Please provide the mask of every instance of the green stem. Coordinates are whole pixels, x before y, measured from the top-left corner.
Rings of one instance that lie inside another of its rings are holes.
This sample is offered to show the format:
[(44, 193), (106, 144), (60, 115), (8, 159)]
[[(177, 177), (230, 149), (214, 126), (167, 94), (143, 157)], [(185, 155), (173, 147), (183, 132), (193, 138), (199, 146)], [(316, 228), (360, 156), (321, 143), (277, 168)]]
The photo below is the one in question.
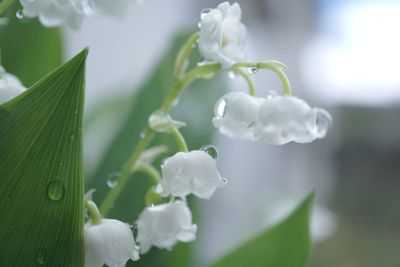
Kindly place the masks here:
[(179, 130), (180, 129), (174, 128), (173, 129), (171, 133), (172, 136), (175, 140), (177, 144), (179, 151), (184, 152), (189, 152), (188, 147), (184, 138)]
[(102, 220), (101, 214), (100, 213), (98, 209), (96, 204), (93, 201), (89, 200), (85, 202), (85, 205), (88, 211), (88, 214), (91, 220), (91, 223), (94, 224), (100, 224)]
[(161, 178), (161, 176), (158, 170), (153, 166), (149, 164), (143, 163), (138, 163), (134, 170), (134, 172), (141, 172), (149, 176), (151, 179), (154, 185), (156, 185), (160, 182)]
[(181, 78), (184, 74), (186, 66), (187, 66), (187, 61), (196, 42), (198, 41), (200, 34), (201, 33), (197, 32), (192, 35), (189, 38), (186, 42), (182, 47), (179, 52), (175, 62), (174, 75), (174, 76), (177, 80)]
[(234, 73), (241, 75), (244, 78), (248, 85), (249, 89), (249, 94), (252, 96), (256, 96), (256, 93), (255, 86), (249, 74), (241, 69), (241, 68), (238, 67), (233, 69)]
[[(147, 127), (143, 133), (143, 137), (133, 151), (128, 160), (125, 164), (121, 172), (121, 176), (118, 183), (115, 187), (110, 189), (110, 190), (104, 199), (100, 207), (100, 210), (103, 215), (107, 215), (110, 210), (118, 197), (127, 183), (134, 167), (141, 154), (147, 147), (151, 142), (155, 135), (155, 131)], [(211, 73), (215, 73), (216, 71), (220, 70), (220, 64), (211, 64), (207, 65), (204, 65), (193, 69), (186, 74), (182, 79), (177, 82), (168, 95), (165, 99), (160, 109), (160, 110), (167, 113), (175, 101), (180, 95), (188, 85), (196, 79)]]
[(267, 69), (272, 71), (278, 76), (281, 81), (285, 95), (291, 95), (291, 86), (289, 80), (286, 75), (282, 69), (286, 69), (287, 67), (283, 63), (273, 60), (269, 60), (271, 61), (267, 61), (256, 63), (249, 63), (245, 62), (241, 63), (238, 63), (233, 66), (233, 68), (243, 67), (250, 68), (254, 67), (258, 69)]
[(220, 64), (214, 63), (216, 64), (209, 64), (197, 67), (188, 72), (183, 78), (178, 81), (167, 96), (162, 105), (160, 109), (163, 112), (168, 112), (177, 98), (178, 98), (184, 89), (192, 82), (196, 79), (198, 78), (202, 78), (202, 76), (206, 76), (210, 74), (212, 74), (220, 70), (221, 68)]
[(4, 15), (4, 14), (9, 8), (16, 0), (4, 0), (0, 2), (0, 16)]

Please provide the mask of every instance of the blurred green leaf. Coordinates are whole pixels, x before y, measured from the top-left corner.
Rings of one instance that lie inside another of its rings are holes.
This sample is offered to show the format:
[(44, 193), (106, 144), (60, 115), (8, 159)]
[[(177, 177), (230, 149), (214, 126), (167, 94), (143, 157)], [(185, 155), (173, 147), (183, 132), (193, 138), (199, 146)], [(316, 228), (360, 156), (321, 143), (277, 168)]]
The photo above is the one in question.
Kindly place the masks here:
[(62, 63), (62, 45), (60, 33), (58, 28), (49, 29), (44, 27), (35, 19), (17, 19), (15, 15), (20, 5), (16, 3), (9, 11), (6, 16), (9, 20), (8, 24), (4, 26), (0, 26), (1, 63), (7, 71), (19, 77), (25, 86), (29, 87), (37, 81)]
[(243, 244), (232, 252), (215, 263), (210, 267), (241, 267), (245, 266), (258, 267), (302, 267), (306, 266), (308, 260), (310, 249), (309, 226), (309, 218), (312, 206), (314, 193), (307, 197), (291, 215), (279, 224)]
[[(107, 149), (94, 174), (88, 182), (88, 189), (95, 188), (94, 200), (99, 204), (109, 190), (106, 184), (107, 177), (111, 174), (119, 171), (140, 139), (140, 133), (147, 124), (147, 120), (150, 114), (159, 107), (167, 92), (173, 84), (173, 72), (174, 60), (179, 48), (186, 39), (187, 35), (177, 38), (166, 52), (154, 71), (127, 104), (129, 108), (128, 114), (120, 114), (127, 119)], [(213, 129), (211, 122), (213, 107), (217, 99), (224, 92), (224, 86), (219, 76), (209, 81), (197, 81), (187, 89), (179, 103), (171, 112), (175, 119), (187, 122), (187, 127), (182, 130), (190, 149), (197, 149), (206, 144), (210, 143), (212, 139)], [(151, 186), (150, 179), (142, 174), (135, 174), (130, 180), (113, 208), (107, 216), (129, 222), (134, 222), (145, 205), (144, 201), (146, 193)], [(174, 247), (173, 251), (161, 251), (154, 248), (149, 254), (144, 255), (139, 262), (128, 262), (127, 266), (147, 266), (180, 267), (191, 266), (190, 245), (181, 243)], [(175, 153), (177, 149), (175, 143), (168, 135), (160, 134), (155, 139), (151, 145), (166, 144), (171, 148), (169, 154)], [(104, 114), (103, 108), (108, 109), (106, 105), (92, 114)], [(124, 101), (116, 101), (116, 103), (124, 103)], [(160, 166), (159, 160), (155, 166)], [(95, 119), (90, 115), (91, 120)], [(126, 95), (121, 97), (126, 99)]]
[(71, 266), (78, 267), (83, 266), (83, 184), (81, 150), (81, 135), (84, 92), (84, 65), (87, 51), (85, 50), (69, 62), (55, 70), (18, 97), (0, 106), (0, 253), (0, 266)]

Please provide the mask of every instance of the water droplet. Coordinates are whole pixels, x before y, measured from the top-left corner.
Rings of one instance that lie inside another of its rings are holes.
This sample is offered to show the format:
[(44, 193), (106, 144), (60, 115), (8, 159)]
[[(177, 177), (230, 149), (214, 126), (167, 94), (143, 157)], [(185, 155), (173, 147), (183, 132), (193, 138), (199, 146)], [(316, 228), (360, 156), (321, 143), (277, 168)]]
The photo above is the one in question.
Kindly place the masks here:
[(212, 145), (207, 145), (202, 147), (201, 146), (200, 150), (205, 152), (210, 155), (213, 159), (217, 159), (218, 157), (218, 151), (216, 147)]
[(140, 134), (140, 138), (143, 139), (145, 136), (145, 132), (141, 132)]
[(314, 135), (318, 138), (322, 138), (324, 137), (331, 126), (332, 124), (332, 118), (330, 114), (325, 110), (323, 109), (315, 108), (316, 115), (315, 122), (313, 130)]
[(202, 25), (201, 22), (198, 22), (197, 27), (200, 28), (201, 28)]
[(223, 98), (221, 99), (217, 102), (215, 112), (216, 110), (216, 116), (220, 117), (221, 118), (225, 116), (227, 103), (227, 99)]
[(51, 181), (53, 182), (49, 182), (47, 186), (47, 195), (49, 199), (54, 201), (58, 201), (63, 199), (65, 195), (65, 188), (61, 181)]
[(209, 12), (210, 14), (211, 8), (206, 8), (202, 10), (200, 16), (201, 19), (204, 19), (205, 15), (206, 16)]
[(268, 90), (267, 99), (270, 99), (278, 95), (276, 91), (270, 90), (269, 92)]
[(258, 68), (255, 66), (251, 66), (253, 67), (249, 67), (247, 70), (249, 74), (254, 74), (258, 72)]
[(118, 185), (119, 179), (121, 175), (119, 172), (114, 172), (110, 174), (107, 179), (107, 185), (109, 188), (113, 188)]
[(19, 19), (23, 19), (24, 17), (23, 10), (21, 9), (16, 12), (16, 17)]
[(235, 79), (236, 78), (236, 74), (232, 71), (231, 70), (228, 74), (229, 78), (231, 79)]
[(221, 181), (225, 186), (228, 182), (226, 178), (221, 178)]
[(44, 249), (43, 249), (39, 251), (36, 259), (38, 264), (41, 265), (45, 264), (47, 259), (47, 251)]
[(171, 105), (176, 106), (179, 104), (180, 100), (180, 98), (176, 98), (173, 103), (173, 104)]

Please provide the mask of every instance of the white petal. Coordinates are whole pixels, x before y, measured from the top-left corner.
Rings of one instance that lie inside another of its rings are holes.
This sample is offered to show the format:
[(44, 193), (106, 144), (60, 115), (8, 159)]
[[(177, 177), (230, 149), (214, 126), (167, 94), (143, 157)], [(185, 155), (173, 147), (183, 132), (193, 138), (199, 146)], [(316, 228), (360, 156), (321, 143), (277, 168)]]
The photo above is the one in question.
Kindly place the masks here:
[(0, 65), (0, 104), (10, 100), (25, 91), (26, 89), (22, 84), (18, 78), (11, 74), (5, 72), (3, 68)]
[(129, 259), (136, 260), (137, 256), (133, 235), (128, 224), (112, 219), (102, 219), (101, 224), (96, 224), (86, 223), (84, 232), (85, 242), (85, 267), (89, 266), (100, 267), (104, 264), (111, 266), (120, 267), (124, 266)]

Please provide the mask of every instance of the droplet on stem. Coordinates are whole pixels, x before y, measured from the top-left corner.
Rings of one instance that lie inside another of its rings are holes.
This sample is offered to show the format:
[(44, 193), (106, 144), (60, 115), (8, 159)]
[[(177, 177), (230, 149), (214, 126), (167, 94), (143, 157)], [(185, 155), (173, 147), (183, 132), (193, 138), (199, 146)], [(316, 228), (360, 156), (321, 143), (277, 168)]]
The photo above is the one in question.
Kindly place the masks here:
[(108, 176), (107, 181), (107, 185), (109, 188), (113, 188), (116, 187), (119, 181), (119, 179), (121, 175), (119, 172), (116, 172), (112, 173)]

